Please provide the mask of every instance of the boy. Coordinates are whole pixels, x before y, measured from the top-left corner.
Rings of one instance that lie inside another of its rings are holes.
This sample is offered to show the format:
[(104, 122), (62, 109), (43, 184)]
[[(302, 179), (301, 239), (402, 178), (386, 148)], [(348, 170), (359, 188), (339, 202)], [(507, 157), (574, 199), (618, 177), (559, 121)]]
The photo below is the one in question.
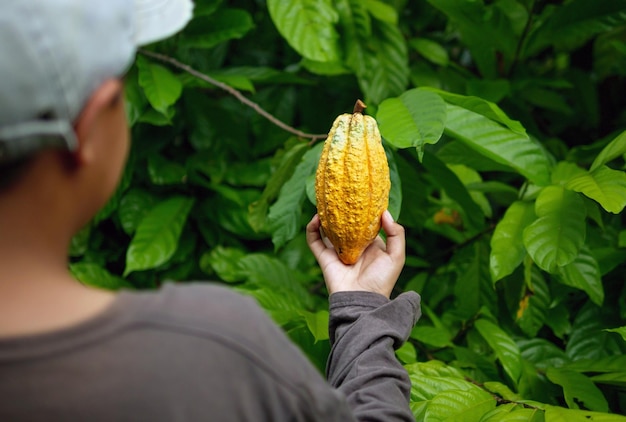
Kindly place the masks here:
[(354, 266), (345, 266), (319, 236), (319, 219), (315, 216), (307, 227), (307, 242), (323, 270), (330, 297), (330, 335), (333, 346), (327, 370), (330, 386), (263, 311), (250, 299), (208, 282), (165, 286), (156, 292), (108, 292), (85, 287), (70, 277), (66, 252), (72, 237), (107, 202), (121, 176), (129, 146), (128, 127), (123, 107), (122, 75), (133, 59), (136, 47), (168, 36), (183, 28), (192, 15), (190, 0), (24, 0), (4, 2), (0, 17), (0, 421), (154, 421), (413, 420), (408, 405), (410, 380), (393, 353), (406, 339), (419, 314), (419, 295), (407, 292), (390, 302), (389, 296), (404, 263), (404, 231), (386, 212), (381, 223), (387, 234), (387, 245), (379, 237)]

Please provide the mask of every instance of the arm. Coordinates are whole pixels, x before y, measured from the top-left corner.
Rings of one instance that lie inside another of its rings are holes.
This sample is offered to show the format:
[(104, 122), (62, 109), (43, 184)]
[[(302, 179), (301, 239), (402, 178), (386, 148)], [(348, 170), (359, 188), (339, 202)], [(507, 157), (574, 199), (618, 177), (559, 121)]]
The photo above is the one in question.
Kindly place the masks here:
[(389, 297), (404, 264), (404, 229), (393, 220), (387, 211), (382, 218), (383, 228), (387, 234), (387, 245), (379, 237), (365, 252), (356, 264), (347, 266), (341, 263), (331, 245), (325, 244), (319, 233), (319, 220), (316, 215), (307, 226), (307, 240), (311, 249), (322, 269), (330, 295), (330, 337), (332, 348), (327, 367), (327, 376), (331, 384), (345, 394), (349, 405), (358, 420), (377, 420), (384, 421), (403, 420), (412, 421), (413, 417), (408, 405), (410, 389), (410, 381), (408, 375), (395, 356), (395, 351), (407, 338), (420, 313), (419, 295), (414, 292), (403, 293), (391, 301)]

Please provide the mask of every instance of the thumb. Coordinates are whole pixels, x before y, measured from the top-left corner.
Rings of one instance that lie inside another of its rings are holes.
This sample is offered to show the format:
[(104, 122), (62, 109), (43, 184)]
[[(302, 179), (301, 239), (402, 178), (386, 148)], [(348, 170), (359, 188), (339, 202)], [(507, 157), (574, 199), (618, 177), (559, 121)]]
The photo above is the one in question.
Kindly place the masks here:
[(404, 260), (405, 256), (405, 232), (404, 227), (394, 221), (388, 210), (386, 210), (382, 216), (382, 227), (386, 234), (387, 238), (387, 244), (386, 249), (388, 254), (395, 259)]

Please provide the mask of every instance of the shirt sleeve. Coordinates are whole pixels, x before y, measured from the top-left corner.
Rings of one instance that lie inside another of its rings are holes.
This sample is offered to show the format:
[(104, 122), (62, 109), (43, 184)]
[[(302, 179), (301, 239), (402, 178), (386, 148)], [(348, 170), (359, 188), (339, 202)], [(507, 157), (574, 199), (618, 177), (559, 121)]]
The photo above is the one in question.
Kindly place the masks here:
[(421, 316), (420, 297), (416, 292), (404, 292), (392, 301), (379, 294), (367, 292), (339, 292), (330, 295), (330, 310), (329, 333), (332, 348), (327, 365), (326, 375), (330, 383), (344, 394), (357, 420), (378, 421), (413, 421), (414, 417), (409, 407), (409, 401), (411, 384), (408, 374), (395, 356), (395, 350), (405, 342), (417, 320)]

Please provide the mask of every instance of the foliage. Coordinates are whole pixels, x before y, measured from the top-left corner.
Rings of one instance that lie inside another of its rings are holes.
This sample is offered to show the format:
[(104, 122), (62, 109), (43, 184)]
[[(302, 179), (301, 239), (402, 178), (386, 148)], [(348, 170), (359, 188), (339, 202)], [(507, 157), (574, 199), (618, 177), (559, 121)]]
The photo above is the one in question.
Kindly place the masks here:
[[(626, 96), (626, 1), (464, 0), (344, 0), (238, 1), (197, 0), (194, 20), (181, 34), (148, 49), (172, 57), (237, 90), (283, 122), (307, 133), (326, 133), (336, 115), (349, 111), (357, 98), (362, 98), (379, 122), (392, 172), (391, 210), (407, 230), (407, 262), (395, 291), (416, 290), (422, 295), (424, 315), (398, 353), (413, 381), (411, 405), (417, 420), (509, 421), (620, 420), (626, 411), (626, 295), (622, 276), (626, 254), (626, 227), (620, 216), (626, 204)], [(321, 145), (320, 136), (297, 136), (275, 125), (222, 89), (167, 63), (141, 53), (127, 75), (127, 106), (134, 141), (128, 165), (119, 190), (104, 209), (72, 242), (72, 270), (81, 281), (107, 287), (156, 288), (162, 280), (212, 279), (254, 296), (321, 370), (328, 353), (326, 297), (321, 274), (304, 241), (304, 226), (314, 213), (313, 177)]]

